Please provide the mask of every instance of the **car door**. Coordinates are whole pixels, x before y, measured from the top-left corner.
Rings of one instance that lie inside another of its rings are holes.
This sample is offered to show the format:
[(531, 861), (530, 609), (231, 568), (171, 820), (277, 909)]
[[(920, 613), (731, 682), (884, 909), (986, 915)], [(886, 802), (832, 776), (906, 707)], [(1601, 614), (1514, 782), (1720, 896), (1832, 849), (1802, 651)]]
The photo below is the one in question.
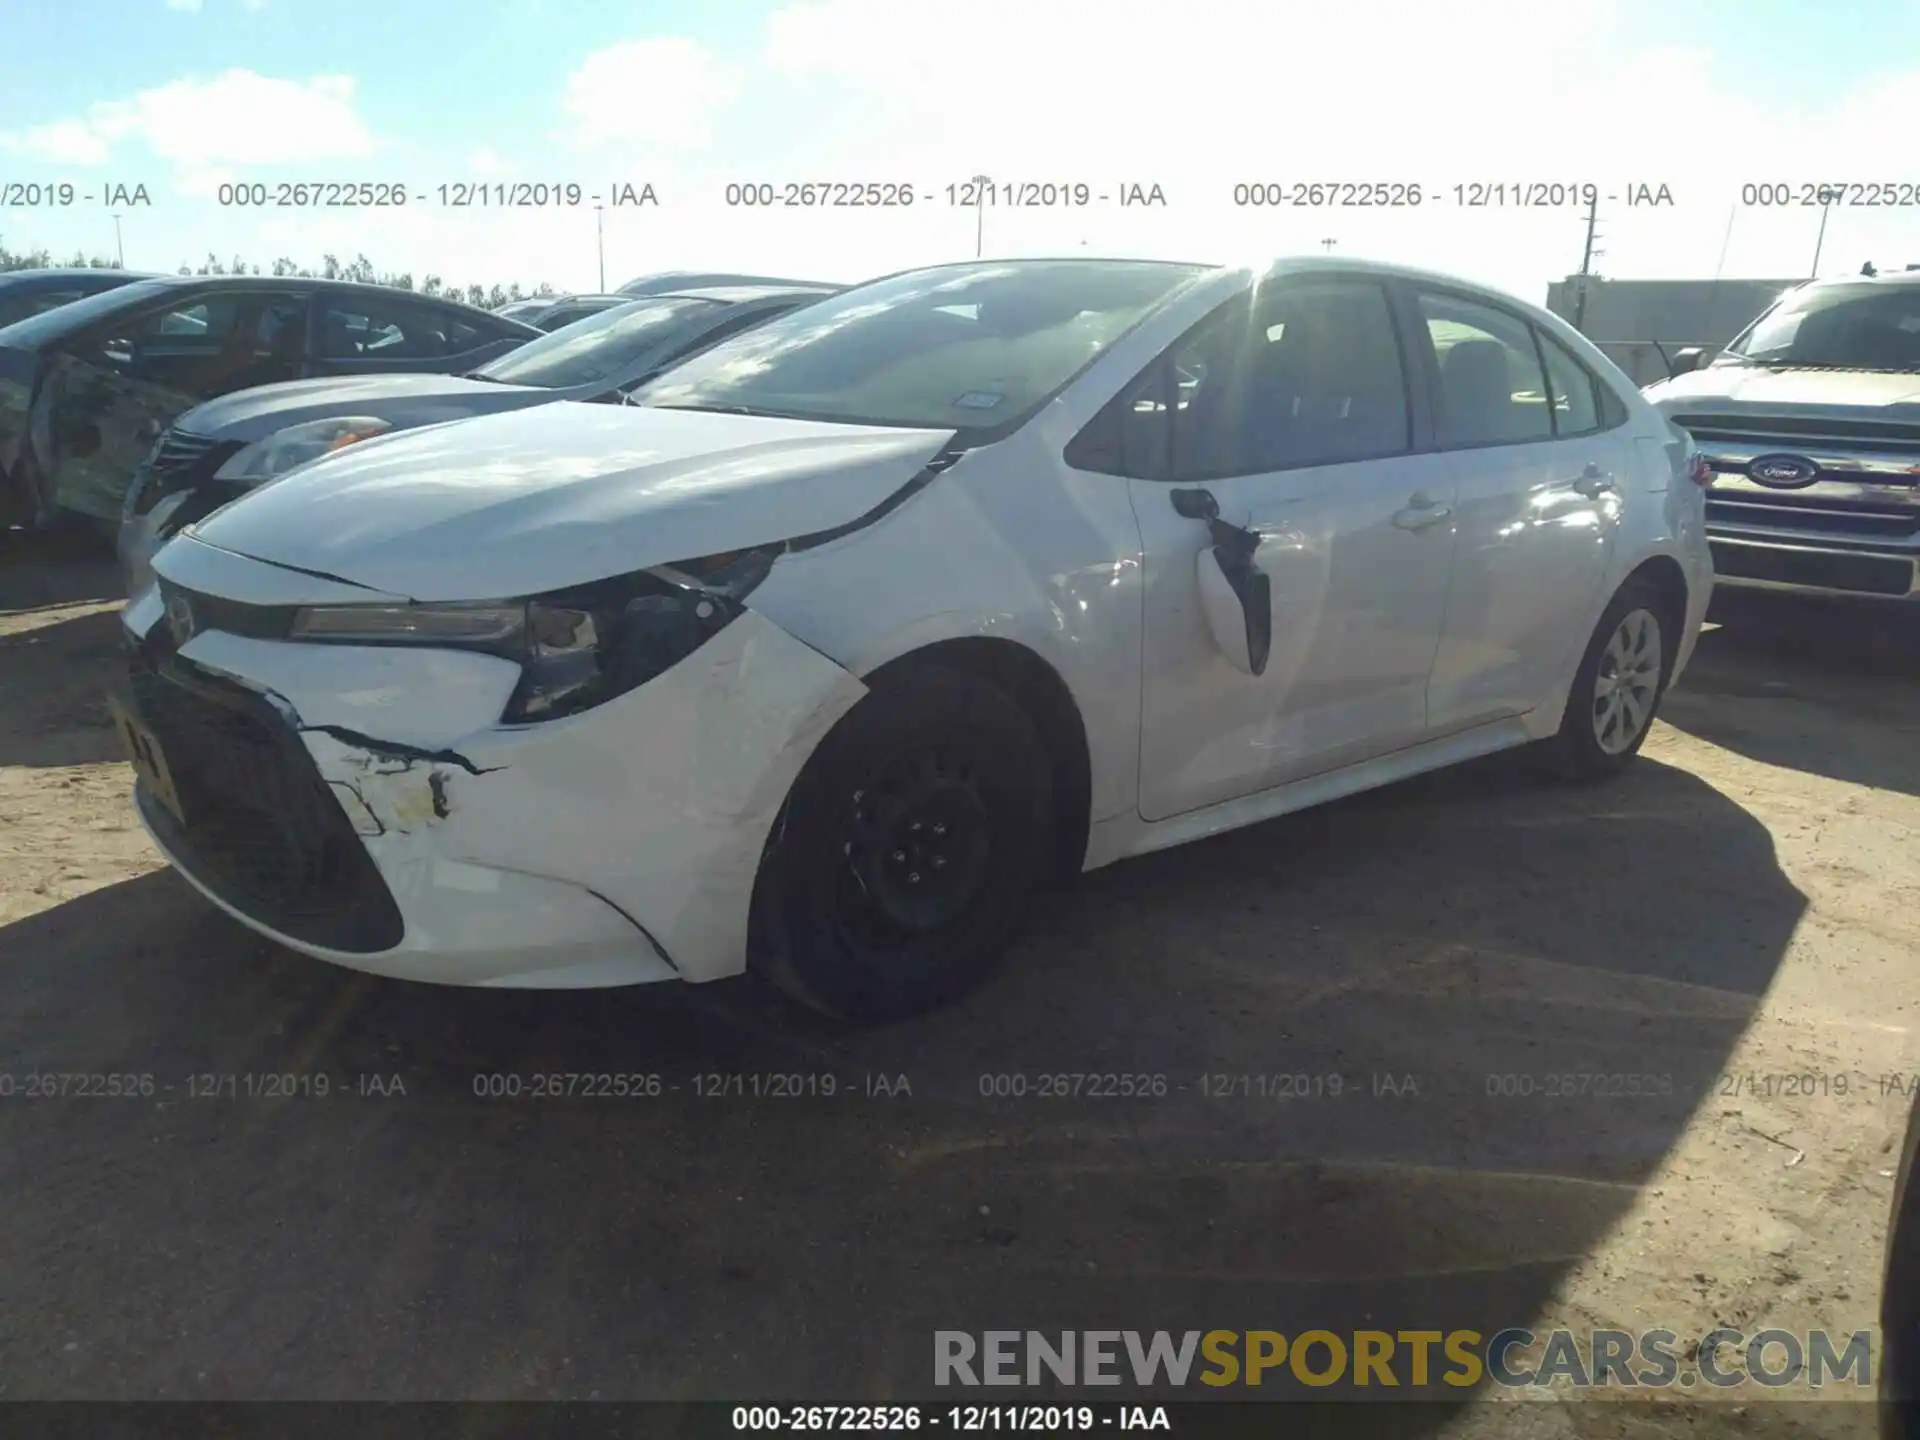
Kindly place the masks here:
[(501, 325), (488, 317), (412, 295), (387, 296), (349, 291), (328, 293), (320, 293), (314, 346), (314, 372), (325, 375), (380, 373), (440, 373), (463, 374), (534, 337), (518, 328)]
[(214, 396), (300, 374), (307, 303), (300, 293), (217, 286), (178, 291), (163, 302), (117, 315), (66, 342), (50, 361), (37, 408), (43, 429), (37, 449), (48, 457), (52, 505), (109, 522), (117, 518), (128, 482), (156, 435), (184, 411)]
[[(1145, 577), (1140, 811), (1154, 821), (1416, 744), (1426, 733), (1425, 688), (1445, 615), (1451, 545), (1451, 472), (1445, 458), (1422, 451), (1425, 416), (1407, 380), (1406, 348), (1389, 289), (1373, 277), (1324, 274), (1280, 280), (1223, 307), (1178, 343), (1118, 402), (1128, 434), (1130, 489), (1142, 536)], [(1271, 641), (1258, 674), (1240, 668), (1220, 627), (1217, 582), (1203, 557), (1237, 532), (1267, 593), (1261, 610)], [(1191, 518), (1197, 504), (1218, 510), (1218, 524)]]
[(1430, 722), (1437, 735), (1523, 714), (1543, 701), (1587, 638), (1587, 625), (1608, 569), (1631, 455), (1622, 453), (1619, 434), (1602, 428), (1595, 379), (1578, 361), (1521, 315), (1481, 297), (1419, 285), (1413, 297), (1417, 359), (1428, 377), (1437, 441), (1454, 474), (1458, 534), (1450, 603), (1429, 691)]

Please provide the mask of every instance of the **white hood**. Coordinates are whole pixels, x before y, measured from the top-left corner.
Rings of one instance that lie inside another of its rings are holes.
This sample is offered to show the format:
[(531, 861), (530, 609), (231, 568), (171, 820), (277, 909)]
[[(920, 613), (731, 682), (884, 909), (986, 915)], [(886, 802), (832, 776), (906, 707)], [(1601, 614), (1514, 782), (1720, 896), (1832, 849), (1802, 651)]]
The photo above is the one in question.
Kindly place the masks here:
[(231, 552), (420, 600), (505, 598), (539, 593), (660, 564), (802, 536), (854, 521), (900, 489), (948, 444), (954, 432), (870, 427), (642, 407), (559, 403), (367, 440), (291, 472), (215, 513), (188, 532)]
[(1863, 418), (1910, 419), (1920, 408), (1920, 374), (1717, 365), (1647, 387), (1646, 398), (1667, 413), (1708, 407), (1723, 413), (1771, 412), (1798, 415), (1806, 411), (1837, 415), (1849, 411), (1881, 411)]

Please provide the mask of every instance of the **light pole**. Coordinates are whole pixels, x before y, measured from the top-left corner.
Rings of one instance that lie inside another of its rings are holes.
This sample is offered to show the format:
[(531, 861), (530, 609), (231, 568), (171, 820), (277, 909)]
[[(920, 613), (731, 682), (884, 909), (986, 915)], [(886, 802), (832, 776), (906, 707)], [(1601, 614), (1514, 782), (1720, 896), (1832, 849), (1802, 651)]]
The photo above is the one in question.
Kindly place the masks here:
[(118, 268), (124, 269), (124, 251), (121, 228), (121, 215), (116, 212), (113, 216), (116, 239), (116, 264)]
[(1822, 204), (1822, 210), (1810, 278), (1817, 278), (1829, 211), (1837, 193), (1832, 187), (1823, 187), (1816, 193)]
[(1323, 238), (1320, 243), (1325, 251), (1330, 253), (1337, 243), (1337, 240), (1333, 238)]
[(993, 183), (990, 177), (984, 174), (978, 174), (972, 178), (976, 189), (976, 259), (981, 258), (983, 251), (984, 211), (988, 193)]
[(597, 293), (606, 294), (605, 277), (604, 244), (603, 206), (597, 203), (594, 207), (596, 218), (596, 238), (598, 261), (598, 278), (599, 288)]

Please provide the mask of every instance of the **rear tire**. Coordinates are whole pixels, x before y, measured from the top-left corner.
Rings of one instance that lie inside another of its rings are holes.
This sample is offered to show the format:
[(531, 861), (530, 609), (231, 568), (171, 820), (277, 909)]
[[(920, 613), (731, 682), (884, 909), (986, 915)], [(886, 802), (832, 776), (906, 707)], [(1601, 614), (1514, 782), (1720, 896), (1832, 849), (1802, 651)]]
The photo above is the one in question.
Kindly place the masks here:
[(1047, 753), (1033, 722), (1010, 695), (973, 675), (935, 662), (909, 661), (885, 674), (827, 736), (795, 782), (763, 856), (752, 905), (750, 964), (803, 1003), (836, 1018), (871, 1021), (915, 1014), (952, 999), (984, 980), (1018, 929), (1051, 855), (1053, 788)]
[(1645, 741), (1667, 687), (1679, 639), (1660, 590), (1642, 579), (1631, 579), (1620, 588), (1599, 621), (1575, 673), (1559, 733), (1546, 743), (1545, 751), (1559, 773), (1573, 780), (1594, 780), (1616, 774), (1631, 762)]

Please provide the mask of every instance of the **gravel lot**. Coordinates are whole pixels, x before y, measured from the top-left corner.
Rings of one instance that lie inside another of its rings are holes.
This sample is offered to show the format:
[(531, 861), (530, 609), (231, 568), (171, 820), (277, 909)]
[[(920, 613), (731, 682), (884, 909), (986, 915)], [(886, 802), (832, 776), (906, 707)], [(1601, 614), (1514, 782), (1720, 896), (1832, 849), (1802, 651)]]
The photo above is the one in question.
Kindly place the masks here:
[[(1871, 1328), (1897, 1135), (1906, 1118), (1920, 988), (1920, 623), (1798, 604), (1728, 606), (1633, 772), (1599, 789), (1552, 787), (1509, 756), (1098, 873), (1049, 904), (996, 983), (958, 1008), (905, 1026), (846, 1032), (796, 1014), (754, 983), (572, 994), (449, 991), (365, 978), (282, 952), (216, 913), (162, 866), (135, 821), (103, 698), (117, 671), (117, 607), (109, 565), (0, 538), (0, 1069), (153, 1075), (152, 1098), (0, 1099), (0, 1398), (891, 1398), (928, 1394), (934, 1329), (1475, 1327)], [(1411, 1429), (1481, 1434), (1868, 1433), (1862, 1406), (1768, 1404), (1750, 1389), (1723, 1405), (1428, 1407)], [(661, 1095), (617, 1100), (481, 1098), (475, 1077), (657, 1073)], [(985, 1097), (981, 1077), (1067, 1073), (1166, 1076), (1162, 1099)], [(1559, 1098), (1488, 1093), (1558, 1073), (1671, 1077), (1664, 1094)], [(701, 1074), (833, 1076), (833, 1097), (700, 1096)], [(1318, 1098), (1203, 1095), (1205, 1076), (1310, 1076)], [(332, 1094), (247, 1098), (246, 1077), (273, 1073)]]

